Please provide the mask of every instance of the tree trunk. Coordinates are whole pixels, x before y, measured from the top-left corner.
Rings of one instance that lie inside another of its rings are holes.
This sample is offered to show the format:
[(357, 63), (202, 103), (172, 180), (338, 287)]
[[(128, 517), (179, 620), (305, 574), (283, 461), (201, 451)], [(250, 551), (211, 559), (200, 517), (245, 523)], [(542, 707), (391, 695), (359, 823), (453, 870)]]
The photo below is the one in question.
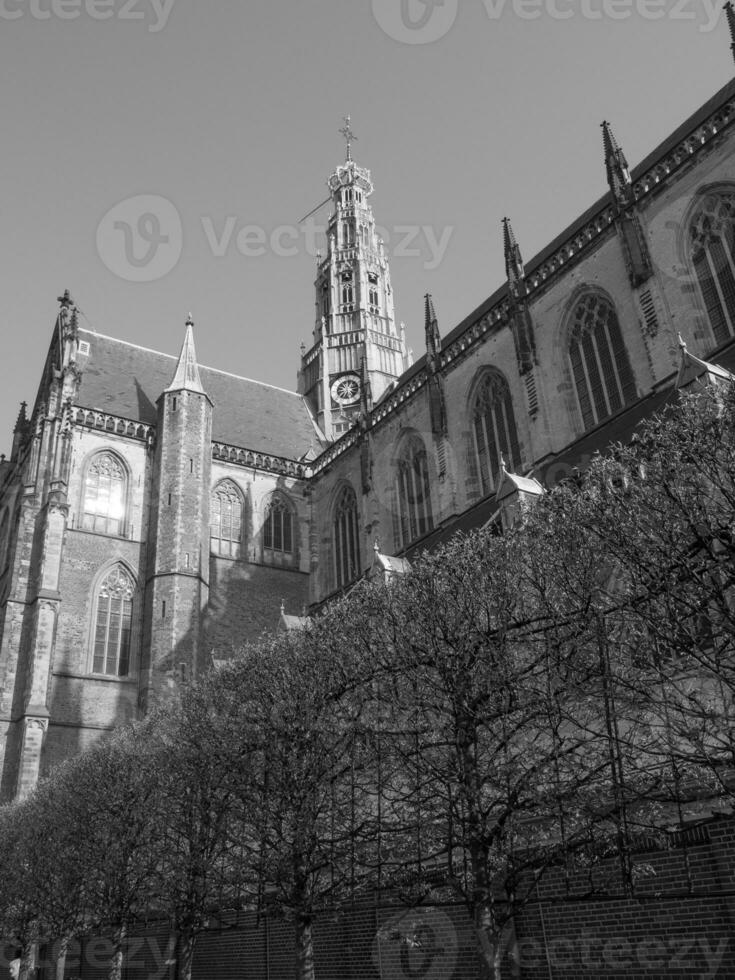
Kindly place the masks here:
[(304, 914), (298, 916), (296, 922), (296, 980), (315, 980), (313, 956), (312, 921), (311, 915)]
[(59, 941), (58, 951), (56, 956), (55, 973), (56, 980), (64, 980), (65, 976), (66, 962), (67, 955), (70, 941), (69, 937), (64, 937)]
[(191, 980), (192, 974), (194, 951), (196, 936), (194, 932), (188, 929), (179, 932), (177, 950), (177, 980)]
[(126, 925), (122, 924), (116, 931), (113, 938), (113, 952), (111, 957), (108, 975), (108, 980), (122, 980), (123, 956), (123, 946), (127, 932)]
[(502, 933), (495, 930), (487, 920), (487, 916), (481, 910), (476, 924), (479, 956), (480, 973), (482, 980), (501, 980), (501, 967), (505, 946)]

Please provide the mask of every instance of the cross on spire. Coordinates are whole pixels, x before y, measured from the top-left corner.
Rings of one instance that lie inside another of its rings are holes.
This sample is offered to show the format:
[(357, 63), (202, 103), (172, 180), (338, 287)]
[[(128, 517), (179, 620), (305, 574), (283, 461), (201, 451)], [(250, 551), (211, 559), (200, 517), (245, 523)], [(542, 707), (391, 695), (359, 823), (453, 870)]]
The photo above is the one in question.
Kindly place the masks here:
[(343, 117), (345, 125), (339, 132), (344, 138), (346, 142), (346, 160), (349, 161), (352, 159), (351, 154), (351, 144), (358, 140), (351, 128), (351, 117), (349, 116)]

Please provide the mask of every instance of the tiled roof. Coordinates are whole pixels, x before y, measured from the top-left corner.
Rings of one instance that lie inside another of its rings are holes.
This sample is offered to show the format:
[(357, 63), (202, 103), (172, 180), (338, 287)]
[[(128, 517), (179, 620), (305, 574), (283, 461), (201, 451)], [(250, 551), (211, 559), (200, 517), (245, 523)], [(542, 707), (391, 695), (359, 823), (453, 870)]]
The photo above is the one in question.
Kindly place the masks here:
[[(298, 461), (312, 448), (319, 452), (322, 446), (305, 399), (300, 395), (213, 369), (200, 367), (202, 385), (213, 404), (213, 440)], [(90, 344), (89, 355), (80, 357), (82, 376), (77, 402), (79, 406), (150, 424), (157, 422), (156, 400), (170, 384), (177, 366), (177, 357), (149, 350), (80, 328), (80, 339)]]

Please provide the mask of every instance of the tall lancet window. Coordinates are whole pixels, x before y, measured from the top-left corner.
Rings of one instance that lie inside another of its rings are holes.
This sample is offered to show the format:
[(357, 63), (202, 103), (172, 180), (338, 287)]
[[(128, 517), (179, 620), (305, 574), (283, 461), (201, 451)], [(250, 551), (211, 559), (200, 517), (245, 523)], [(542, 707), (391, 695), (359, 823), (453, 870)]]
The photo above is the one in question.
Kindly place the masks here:
[(495, 489), (502, 456), (511, 471), (521, 470), (522, 463), (510, 389), (507, 380), (497, 372), (488, 372), (483, 379), (475, 396), (472, 412), (475, 458), (483, 494), (487, 495)]
[(721, 193), (708, 193), (700, 203), (691, 221), (689, 238), (692, 262), (713, 333), (717, 344), (723, 343), (735, 334), (735, 193)]
[(87, 469), (84, 486), (82, 525), (85, 529), (111, 535), (122, 535), (124, 526), (126, 490), (127, 483), (125, 470), (119, 458), (110, 452), (100, 452), (93, 457)]
[(361, 570), (359, 532), (358, 506), (354, 490), (349, 486), (345, 486), (337, 499), (334, 521), (334, 551), (337, 588), (342, 588), (358, 577)]
[(211, 498), (210, 535), (211, 549), (212, 553), (226, 557), (239, 558), (241, 551), (242, 523), (243, 500), (239, 488), (228, 480), (218, 485)]
[(610, 301), (597, 293), (591, 293), (582, 299), (574, 310), (569, 355), (572, 372), (585, 430), (592, 427), (636, 398), (635, 384), (616, 311)]
[(293, 551), (293, 514), (289, 504), (279, 495), (275, 495), (266, 506), (263, 528), (263, 545), (266, 550), (279, 553), (283, 555), (291, 555)]
[(130, 674), (131, 658), (133, 599), (136, 586), (131, 576), (123, 566), (116, 566), (110, 570), (101, 583), (95, 598), (96, 602), (94, 644), (92, 669), (94, 673), (122, 677)]
[(428, 460), (425, 447), (420, 437), (414, 436), (406, 441), (398, 460), (396, 470), (397, 528), (401, 546), (405, 547), (433, 529), (433, 521)]

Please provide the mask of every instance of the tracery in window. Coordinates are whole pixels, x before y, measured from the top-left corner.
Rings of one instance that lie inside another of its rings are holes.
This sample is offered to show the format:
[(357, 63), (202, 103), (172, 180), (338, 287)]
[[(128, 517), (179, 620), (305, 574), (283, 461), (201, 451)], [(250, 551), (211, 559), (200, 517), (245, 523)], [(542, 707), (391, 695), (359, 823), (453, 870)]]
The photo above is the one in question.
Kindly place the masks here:
[(241, 547), (243, 499), (239, 488), (229, 480), (217, 485), (211, 500), (210, 532), (211, 552), (224, 557), (240, 558)]
[(119, 458), (110, 452), (101, 452), (94, 456), (88, 467), (85, 480), (84, 491), (82, 523), (83, 528), (105, 534), (122, 535), (124, 526), (126, 489), (127, 483), (125, 470)]
[(398, 535), (403, 548), (433, 529), (433, 522), (428, 461), (425, 446), (419, 437), (414, 436), (405, 442), (396, 466), (396, 486)]
[(506, 379), (496, 372), (487, 372), (475, 396), (472, 412), (475, 458), (483, 494), (487, 495), (496, 488), (502, 457), (512, 473), (521, 470), (522, 463), (510, 389)]
[(590, 293), (580, 301), (574, 312), (569, 354), (572, 373), (585, 429), (589, 428), (613, 414), (636, 397), (635, 384), (616, 311), (610, 301), (596, 293)]
[(711, 327), (717, 344), (723, 343), (735, 334), (735, 193), (708, 193), (701, 201), (694, 214), (689, 227), (689, 242), (691, 258)]
[(337, 587), (342, 588), (358, 577), (361, 569), (360, 554), (358, 510), (356, 496), (352, 486), (345, 486), (340, 494), (335, 508), (334, 529), (334, 549)]
[(95, 603), (95, 625), (93, 659), (92, 669), (94, 673), (122, 677), (128, 676), (130, 672), (133, 600), (135, 589), (134, 581), (124, 566), (115, 566), (107, 574), (98, 588)]
[(293, 555), (293, 513), (287, 502), (280, 496), (274, 496), (266, 506), (263, 530), (263, 545), (266, 550), (286, 555)]

